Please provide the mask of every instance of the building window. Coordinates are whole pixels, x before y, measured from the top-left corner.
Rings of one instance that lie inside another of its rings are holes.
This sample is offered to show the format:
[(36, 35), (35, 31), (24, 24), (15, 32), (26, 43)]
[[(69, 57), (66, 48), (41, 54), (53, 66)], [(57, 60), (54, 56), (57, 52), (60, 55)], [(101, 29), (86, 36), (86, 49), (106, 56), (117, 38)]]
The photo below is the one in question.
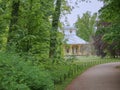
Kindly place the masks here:
[(72, 45), (72, 54), (74, 54), (74, 47)]
[(67, 47), (66, 52), (69, 53), (69, 48), (68, 49)]
[(65, 47), (66, 53), (69, 53), (69, 47)]
[(70, 30), (70, 33), (72, 33), (72, 30)]
[(76, 55), (78, 52), (78, 46), (76, 46)]

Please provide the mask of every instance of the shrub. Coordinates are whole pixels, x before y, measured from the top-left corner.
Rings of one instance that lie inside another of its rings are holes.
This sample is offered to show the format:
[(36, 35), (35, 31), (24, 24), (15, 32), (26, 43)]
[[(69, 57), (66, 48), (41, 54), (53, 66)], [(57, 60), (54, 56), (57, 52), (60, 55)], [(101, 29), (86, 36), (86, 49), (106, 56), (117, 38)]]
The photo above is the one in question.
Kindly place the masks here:
[(54, 63), (56, 64), (48, 63), (44, 65), (46, 66), (44, 66), (46, 70), (48, 70), (52, 77), (52, 79), (54, 82), (54, 84), (58, 84), (64, 82), (66, 78), (68, 78), (75, 73), (77, 69), (77, 65), (76, 65), (71, 62), (66, 61), (68, 62)]
[(0, 83), (1, 81), (0, 86), (0, 90), (53, 90), (54, 86), (53, 82), (49, 73), (43, 68), (41, 68), (37, 66), (31, 65), (33, 64), (29, 61), (28, 63), (28, 61), (24, 61), (22, 57), (21, 59), (18, 55), (15, 54), (1, 53), (0, 54)]

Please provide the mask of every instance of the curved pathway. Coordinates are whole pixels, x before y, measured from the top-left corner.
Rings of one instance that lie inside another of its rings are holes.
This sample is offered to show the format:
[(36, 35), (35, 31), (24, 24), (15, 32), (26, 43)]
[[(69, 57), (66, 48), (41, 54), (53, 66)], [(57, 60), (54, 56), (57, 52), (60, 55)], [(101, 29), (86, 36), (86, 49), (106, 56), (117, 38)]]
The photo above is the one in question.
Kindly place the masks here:
[(71, 84), (67, 86), (65, 90), (120, 90), (120, 67), (119, 69), (115, 67), (117, 66), (120, 66), (120, 62), (116, 62), (114, 63), (110, 63), (98, 65), (91, 68), (86, 71), (81, 75), (79, 76), (71, 82)]

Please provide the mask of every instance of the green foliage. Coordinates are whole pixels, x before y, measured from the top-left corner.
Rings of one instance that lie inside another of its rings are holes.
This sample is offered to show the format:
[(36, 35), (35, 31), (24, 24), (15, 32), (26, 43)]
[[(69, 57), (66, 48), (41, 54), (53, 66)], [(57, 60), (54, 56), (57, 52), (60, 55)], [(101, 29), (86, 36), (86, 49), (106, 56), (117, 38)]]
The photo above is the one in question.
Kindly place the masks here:
[(120, 7), (119, 8), (120, 4), (120, 1), (118, 0), (103, 0), (104, 2), (104, 7), (99, 11), (100, 15), (99, 17), (102, 21), (115, 22), (117, 21), (118, 23), (120, 16), (120, 9), (119, 11)]
[(109, 28), (109, 32), (104, 35), (103, 38), (104, 40), (110, 44), (112, 44), (112, 43), (117, 41), (117, 43), (120, 43), (120, 39), (119, 41), (120, 35), (120, 28), (119, 23), (116, 23), (114, 24), (110, 26), (109, 26), (108, 30)]
[(79, 16), (77, 21), (76, 24), (77, 29), (78, 28), (77, 32), (78, 36), (79, 36), (84, 39), (84, 40), (89, 41), (92, 35), (94, 35), (95, 31), (95, 23), (97, 15), (95, 12), (92, 16), (90, 13), (91, 12), (86, 12), (86, 14), (85, 12), (81, 18)]
[(55, 85), (57, 85), (63, 83), (66, 79), (72, 77), (76, 72), (77, 74), (78, 69), (78, 65), (74, 64), (72, 63), (74, 62), (69, 61), (69, 62), (64, 60), (64, 61), (57, 63), (52, 64), (52, 62), (46, 63), (44, 66), (46, 70), (48, 70), (52, 77), (52, 81), (53, 80)]
[[(47, 0), (41, 1), (37, 0), (5, 0), (1, 0), (0, 4), (1, 8), (0, 15), (0, 33), (0, 47), (1, 49), (4, 45), (4, 49), (6, 45), (6, 41), (7, 41), (7, 43), (11, 42), (11, 45), (7, 45), (9, 47), (6, 49), (11, 48), (10, 50), (14, 49), (10, 47), (14, 47), (16, 52), (21, 53), (29, 53), (33, 55), (34, 55), (34, 57), (38, 58), (41, 60), (49, 57), (49, 48), (50, 48), (49, 44), (50, 32), (49, 32), (51, 28), (51, 24), (49, 20), (49, 17), (53, 14), (54, 6), (54, 0)], [(12, 7), (14, 3), (16, 3), (19, 1), (19, 8), (16, 12), (18, 13), (18, 15), (12, 14), (14, 9), (16, 8)], [(17, 19), (17, 22), (12, 22), (13, 19)]]
[[(108, 50), (107, 48), (108, 54), (109, 52), (111, 56), (118, 56), (116, 57), (120, 56), (120, 50), (119, 52), (120, 48), (120, 28), (119, 23), (116, 23), (110, 26), (109, 27), (109, 32), (104, 34), (103, 38), (102, 39), (107, 43), (108, 43), (109, 46), (107, 46)], [(116, 41), (117, 41), (117, 42), (116, 43)]]
[(59, 48), (57, 47), (59, 47), (58, 40), (58, 28), (59, 22), (61, 11), (62, 0), (56, 0), (54, 13), (53, 14), (52, 27), (50, 31), (50, 46), (49, 57), (52, 58), (56, 58), (59, 56), (57, 54), (59, 53), (57, 53)]
[[(19, 34), (20, 32), (19, 39), (20, 39), (18, 43), (20, 50), (27, 52), (29, 51), (36, 54), (36, 53), (42, 56), (42, 54), (45, 54), (45, 52), (48, 52), (49, 46), (49, 31), (51, 28), (50, 21), (49, 23), (48, 16), (50, 16), (52, 14), (51, 7), (52, 7), (51, 3), (46, 3), (47, 1), (49, 2), (48, 0), (44, 1), (41, 1), (39, 4), (39, 0), (33, 1), (33, 0), (30, 2), (23, 2), (21, 6), (21, 16), (19, 21), (20, 26), (20, 30)], [(46, 7), (50, 6), (49, 7), (49, 8)], [(25, 9), (28, 8), (28, 10)], [(30, 6), (27, 6), (28, 5)]]
[(5, 3), (9, 2), (6, 0), (2, 1), (4, 0), (1, 0), (0, 3), (0, 50), (4, 50), (6, 46), (6, 40), (8, 28), (9, 22), (9, 18), (10, 10), (9, 12), (10, 8), (9, 10), (9, 5)]
[(51, 77), (47, 71), (46, 72), (42, 66), (37, 67), (39, 66), (34, 66), (31, 62), (23, 61), (25, 60), (21, 58), (15, 54), (1, 53), (0, 54), (0, 83), (1, 81), (0, 86), (0, 90), (19, 90), (17, 89), (22, 90), (53, 90), (53, 85), (54, 85), (52, 81)]
[[(120, 19), (120, 10), (119, 12), (120, 6), (119, 8), (120, 4), (120, 1), (118, 0), (102, 0), (104, 1), (104, 5), (102, 9), (99, 11), (100, 15), (99, 16), (100, 19), (99, 24), (101, 24), (97, 27), (99, 28), (98, 32), (101, 32), (102, 36), (101, 37), (101, 41), (105, 42), (107, 44), (105, 49), (104, 51), (111, 56), (115, 58), (115, 57), (119, 57), (120, 55), (120, 42), (119, 37), (120, 39), (119, 35), (120, 37), (119, 33), (120, 35), (119, 31), (120, 32), (119, 28), (120, 22), (119, 17)], [(105, 31), (103, 34), (102, 31)]]

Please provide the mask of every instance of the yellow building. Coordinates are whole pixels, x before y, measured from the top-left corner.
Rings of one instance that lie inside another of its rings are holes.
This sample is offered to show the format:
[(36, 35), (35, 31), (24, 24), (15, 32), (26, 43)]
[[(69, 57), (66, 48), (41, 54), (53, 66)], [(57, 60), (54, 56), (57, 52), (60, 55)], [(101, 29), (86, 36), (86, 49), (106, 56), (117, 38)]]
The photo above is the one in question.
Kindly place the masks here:
[(65, 41), (64, 48), (64, 52), (66, 56), (71, 55), (88, 55), (89, 54), (89, 50), (88, 45), (89, 47), (88, 43), (89, 42), (87, 42), (81, 38), (76, 35), (76, 31), (77, 29), (73, 27), (71, 27), (67, 26), (63, 28), (64, 38), (64, 43)]

